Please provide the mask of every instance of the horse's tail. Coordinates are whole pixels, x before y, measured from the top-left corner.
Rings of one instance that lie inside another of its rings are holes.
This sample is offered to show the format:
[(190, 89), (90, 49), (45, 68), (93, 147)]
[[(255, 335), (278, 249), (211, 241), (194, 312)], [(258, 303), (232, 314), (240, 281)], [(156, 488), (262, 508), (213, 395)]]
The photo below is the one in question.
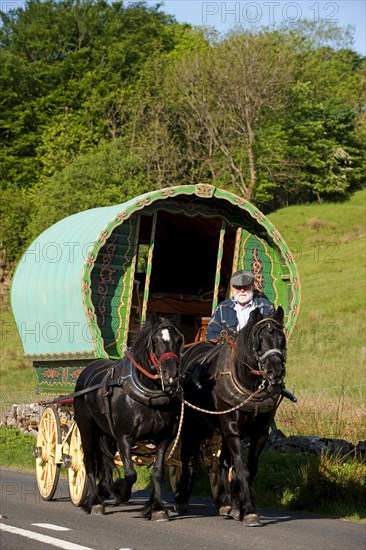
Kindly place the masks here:
[(101, 492), (106, 499), (112, 494), (113, 478), (113, 471), (117, 469), (114, 458), (116, 450), (116, 445), (115, 440), (105, 434), (101, 434), (98, 440), (98, 444), (95, 450), (95, 461), (96, 475), (99, 479), (98, 489), (99, 495)]

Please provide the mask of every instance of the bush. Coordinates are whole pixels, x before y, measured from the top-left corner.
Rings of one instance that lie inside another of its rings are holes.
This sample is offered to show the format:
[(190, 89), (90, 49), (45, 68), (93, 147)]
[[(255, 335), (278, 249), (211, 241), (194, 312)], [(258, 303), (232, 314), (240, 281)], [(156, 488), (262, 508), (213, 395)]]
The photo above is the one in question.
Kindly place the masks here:
[(35, 460), (33, 454), (33, 450), (35, 446), (35, 438), (31, 435), (23, 434), (18, 430), (13, 428), (2, 426), (0, 429), (0, 446), (1, 450), (0, 457), (0, 466), (2, 467), (20, 470), (31, 471), (35, 471)]

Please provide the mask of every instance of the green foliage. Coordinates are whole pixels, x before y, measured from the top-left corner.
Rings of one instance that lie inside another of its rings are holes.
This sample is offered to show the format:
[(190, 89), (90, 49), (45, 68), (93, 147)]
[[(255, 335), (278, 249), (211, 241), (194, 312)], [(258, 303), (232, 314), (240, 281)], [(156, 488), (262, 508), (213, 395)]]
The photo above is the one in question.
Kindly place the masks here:
[[(4, 118), (0, 121), (3, 137), (4, 172), (3, 179), (8, 185), (13, 182), (23, 186), (33, 185), (41, 173), (48, 174), (65, 166), (70, 159), (99, 142), (104, 137), (117, 136), (123, 120), (120, 104), (122, 90), (137, 78), (141, 69), (148, 58), (161, 51), (174, 49), (174, 34), (164, 30), (174, 23), (172, 18), (141, 2), (125, 8), (122, 3), (115, 2), (111, 6), (103, 0), (78, 0), (48, 1), (29, 0), (24, 7), (2, 15), (3, 24), (0, 30), (0, 55), (5, 69), (0, 82), (3, 95)], [(19, 163), (13, 163), (16, 156)]]
[(35, 464), (35, 460), (33, 456), (33, 450), (35, 446), (35, 438), (31, 434), (26, 435), (15, 429), (1, 425), (0, 430), (0, 446), (1, 450), (0, 457), (0, 466), (4, 468), (19, 469), (27, 471), (34, 470)]
[(364, 371), (365, 295), (364, 291), (365, 271), (363, 263), (364, 253), (365, 211), (366, 189), (355, 193), (350, 200), (340, 204), (319, 204), (294, 206), (276, 211), (268, 217), (282, 235), (292, 251), (300, 274), (301, 292), (301, 308), (295, 329), (289, 340), (287, 381), (289, 389), (306, 388), (339, 387), (361, 383)]
[(366, 519), (365, 513), (366, 507), (366, 462), (354, 456), (342, 457), (336, 454), (331, 455), (323, 454), (319, 456), (296, 453), (279, 453), (269, 450), (262, 454), (258, 475), (254, 483), (254, 489), (257, 495), (258, 504), (262, 506), (271, 506), (304, 511), (329, 515), (333, 517), (351, 517), (355, 519)]
[(291, 109), (286, 128), (288, 155), (291, 163), (297, 166), (295, 185), (305, 200), (323, 197), (344, 197), (349, 186), (349, 174), (352, 170), (352, 155), (349, 146), (349, 138), (354, 130), (355, 124), (355, 114), (350, 108), (332, 103), (324, 104), (314, 97), (314, 92), (310, 83), (301, 82), (295, 85), (291, 91)]
[(13, 264), (15, 260), (19, 258), (20, 253), (24, 250), (24, 243), (27, 242), (27, 226), (31, 209), (30, 198), (30, 194), (27, 189), (11, 188), (9, 187), (2, 190), (0, 198), (0, 217), (2, 221), (2, 227), (1, 238), (3, 242), (4, 257), (2, 261), (6, 264)]
[(35, 399), (36, 379), (32, 367), (32, 362), (23, 359), (23, 351), (21, 342), (17, 328), (12, 314), (4, 309), (0, 309), (0, 347), (1, 351), (0, 368), (0, 375), (2, 395), (1, 396), (0, 411), (3, 412), (3, 403), (9, 405), (9, 401), (14, 397), (9, 398), (9, 393), (16, 391), (22, 391), (26, 390), (30, 391), (32, 395), (31, 399)]
[(238, 30), (222, 38), (204, 29), (178, 24), (157, 5), (153, 8), (144, 2), (129, 4), (99, 0), (28, 0), (23, 6), (1, 15), (0, 40), (0, 95), (1, 99), (0, 130), (0, 180), (5, 192), (1, 213), (4, 224), (1, 246), (9, 263), (15, 262), (33, 237), (60, 218), (86, 208), (121, 202), (144, 191), (179, 184), (207, 182), (234, 192), (258, 205), (267, 212), (284, 205), (309, 201), (344, 200), (350, 192), (364, 185), (366, 173), (366, 122), (363, 103), (366, 61), (352, 51), (349, 31), (323, 21), (254, 31)]
[(119, 139), (111, 143), (106, 143), (100, 146), (97, 151), (78, 157), (63, 171), (57, 172), (34, 187), (32, 197), (32, 218), (29, 223), (28, 228), (32, 240), (45, 229), (62, 218), (77, 212), (102, 205), (106, 206), (124, 202), (142, 193), (147, 190), (141, 167), (141, 160), (138, 156), (129, 154), (123, 146), (123, 142)]

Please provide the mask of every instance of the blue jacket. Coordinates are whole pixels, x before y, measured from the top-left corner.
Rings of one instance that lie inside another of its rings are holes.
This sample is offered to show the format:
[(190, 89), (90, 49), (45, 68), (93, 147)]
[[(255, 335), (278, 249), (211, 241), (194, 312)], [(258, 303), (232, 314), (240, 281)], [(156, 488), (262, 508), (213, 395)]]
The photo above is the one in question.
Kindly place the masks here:
[[(233, 299), (229, 298), (220, 303), (215, 310), (207, 327), (206, 340), (209, 340), (218, 338), (222, 330), (226, 330), (230, 336), (234, 336), (237, 332), (238, 321), (237, 314), (234, 308), (235, 304)], [(259, 308), (262, 314), (273, 315), (275, 311), (273, 304), (267, 299), (256, 296), (254, 296), (253, 300), (255, 307)]]

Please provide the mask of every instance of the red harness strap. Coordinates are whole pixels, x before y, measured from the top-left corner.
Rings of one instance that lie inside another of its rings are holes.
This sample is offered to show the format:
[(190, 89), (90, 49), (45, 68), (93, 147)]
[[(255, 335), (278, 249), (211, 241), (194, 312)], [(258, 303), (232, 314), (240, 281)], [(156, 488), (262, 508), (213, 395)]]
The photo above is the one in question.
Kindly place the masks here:
[(159, 373), (155, 375), (154, 375), (147, 371), (140, 365), (136, 362), (132, 355), (127, 351), (126, 350), (125, 355), (128, 357), (135, 367), (148, 377), (152, 379), (157, 379), (161, 378), (161, 374)]
[(155, 368), (158, 372), (158, 374), (153, 375), (136, 362), (132, 355), (126, 350), (125, 355), (128, 357), (135, 367), (148, 377), (152, 379), (157, 379), (161, 378), (161, 375), (159, 366), (164, 360), (170, 358), (174, 358), (179, 364), (179, 358), (176, 354), (172, 352), (168, 352), (164, 354), (157, 360), (154, 355), (150, 351), (150, 358)]
[(178, 356), (173, 352), (166, 352), (158, 359), (157, 360), (152, 352), (150, 352), (149, 356), (155, 368), (159, 371), (159, 364), (161, 364), (164, 360), (169, 358), (173, 358), (179, 363), (180, 361)]

